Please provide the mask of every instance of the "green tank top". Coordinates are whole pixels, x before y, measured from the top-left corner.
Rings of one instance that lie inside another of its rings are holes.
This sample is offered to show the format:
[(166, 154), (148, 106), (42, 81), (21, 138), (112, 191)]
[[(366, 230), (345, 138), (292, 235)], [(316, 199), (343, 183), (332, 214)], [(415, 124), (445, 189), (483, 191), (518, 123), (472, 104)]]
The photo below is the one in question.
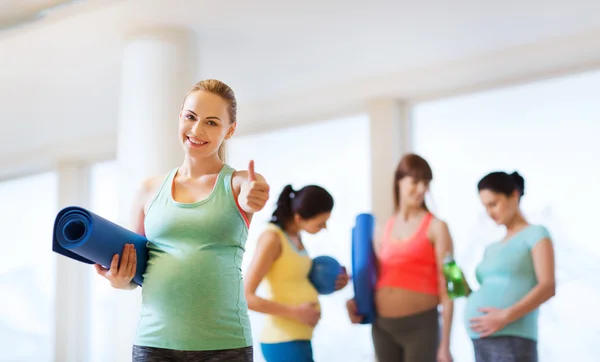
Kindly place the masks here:
[(241, 267), (248, 230), (242, 211), (238, 207), (231, 186), (233, 169), (225, 164), (218, 176), (212, 192), (205, 200), (187, 204), (176, 202), (172, 196), (172, 186), (177, 170), (170, 171), (152, 202), (145, 217), (145, 231), (148, 242), (149, 257), (142, 290), (142, 308), (134, 344), (144, 346), (180, 350), (193, 350), (197, 351), (241, 348), (251, 346), (252, 340), (247, 304), (244, 294)]

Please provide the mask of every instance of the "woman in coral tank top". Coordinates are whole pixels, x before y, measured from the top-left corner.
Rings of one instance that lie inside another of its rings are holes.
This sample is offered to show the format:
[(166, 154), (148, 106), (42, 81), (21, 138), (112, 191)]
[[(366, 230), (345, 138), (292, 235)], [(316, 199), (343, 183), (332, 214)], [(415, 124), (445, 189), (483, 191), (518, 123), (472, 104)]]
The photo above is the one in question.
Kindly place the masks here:
[[(433, 216), (425, 204), (425, 197), (432, 179), (432, 171), (426, 160), (415, 154), (407, 154), (401, 160), (395, 172), (394, 185), (395, 214), (390, 217), (382, 231), (377, 233), (375, 248), (378, 264), (378, 280), (376, 285), (375, 300), (378, 315), (372, 326), (372, 335), (376, 356), (379, 362), (450, 362), (452, 358), (450, 352), (450, 337), (453, 309), (453, 302), (447, 297), (444, 279), (441, 273), (443, 255), (453, 251), (452, 240), (446, 223)], [(353, 323), (360, 323), (361, 317), (356, 314), (356, 303), (350, 299), (347, 303), (348, 314)], [(442, 304), (442, 321), (441, 334), (438, 308)]]

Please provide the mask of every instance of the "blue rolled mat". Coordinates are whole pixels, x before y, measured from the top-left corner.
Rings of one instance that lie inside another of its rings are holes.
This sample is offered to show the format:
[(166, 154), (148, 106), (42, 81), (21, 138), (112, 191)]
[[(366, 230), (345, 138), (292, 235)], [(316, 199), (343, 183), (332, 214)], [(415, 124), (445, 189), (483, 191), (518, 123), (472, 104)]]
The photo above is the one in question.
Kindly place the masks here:
[(148, 239), (101, 217), (83, 208), (75, 206), (69, 206), (59, 211), (55, 219), (52, 250), (59, 254), (80, 262), (91, 264), (99, 264), (107, 268), (109, 267), (115, 254), (121, 255), (125, 244), (133, 244), (135, 248), (137, 261), (136, 274), (132, 281), (141, 286), (148, 259), (146, 244)]
[(363, 213), (356, 216), (356, 223), (352, 231), (352, 273), (354, 292), (354, 297), (359, 315), (363, 316), (362, 324), (369, 324), (373, 322), (376, 315), (376, 311), (374, 299), (374, 293), (377, 276), (375, 255), (373, 246), (374, 226), (374, 218), (371, 214)]

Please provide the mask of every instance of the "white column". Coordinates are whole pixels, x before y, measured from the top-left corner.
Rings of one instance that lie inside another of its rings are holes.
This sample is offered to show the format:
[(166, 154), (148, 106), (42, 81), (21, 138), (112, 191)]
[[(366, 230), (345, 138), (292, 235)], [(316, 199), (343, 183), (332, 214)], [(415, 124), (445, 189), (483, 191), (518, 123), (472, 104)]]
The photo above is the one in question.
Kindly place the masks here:
[[(131, 227), (130, 213), (132, 200), (143, 179), (151, 176), (162, 175), (182, 162), (183, 152), (178, 139), (178, 116), (185, 94), (196, 82), (198, 50), (193, 33), (183, 29), (164, 28), (140, 31), (128, 37), (124, 52), (120, 101), (120, 116), (118, 127), (117, 159), (119, 167), (120, 224)], [(131, 351), (138, 320), (141, 303), (141, 287), (133, 291), (120, 291), (115, 298), (114, 318), (114, 337), (115, 355), (113, 361), (131, 361)]]
[(371, 159), (371, 182), (372, 212), (376, 218), (378, 226), (390, 216), (393, 211), (393, 179), (396, 166), (403, 154), (410, 150), (410, 108), (407, 103), (391, 98), (382, 98), (368, 101), (366, 106), (370, 121)]
[(403, 154), (409, 152), (411, 148), (410, 142), (411, 138), (410, 127), (410, 107), (407, 103), (391, 98), (382, 98), (369, 100), (365, 106), (369, 117), (371, 149), (371, 184), (372, 212), (376, 219), (377, 228), (381, 228), (387, 219), (394, 212), (393, 189), (393, 179), (396, 166)]
[[(56, 255), (56, 280), (55, 329), (55, 361), (68, 362), (81, 362), (87, 360), (88, 342), (88, 330), (90, 311), (89, 294), (89, 275), (93, 266), (72, 260), (63, 256)], [(63, 163), (58, 166), (58, 199), (59, 209), (69, 206), (75, 206), (88, 207), (88, 170), (86, 166), (75, 163)]]

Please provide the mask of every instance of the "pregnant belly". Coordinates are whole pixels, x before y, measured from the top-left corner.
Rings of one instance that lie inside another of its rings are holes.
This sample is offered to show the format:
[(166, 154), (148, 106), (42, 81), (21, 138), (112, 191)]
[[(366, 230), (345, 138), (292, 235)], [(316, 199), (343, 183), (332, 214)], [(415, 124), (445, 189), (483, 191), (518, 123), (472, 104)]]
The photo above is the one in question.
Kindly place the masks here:
[(525, 288), (521, 285), (516, 285), (513, 283), (490, 283), (484, 285), (478, 290), (474, 292), (468, 297), (465, 308), (464, 317), (464, 322), (469, 333), (473, 333), (470, 327), (470, 319), (476, 317), (483, 315), (484, 313), (480, 311), (481, 308), (492, 307), (502, 309), (512, 306), (526, 295), (530, 288)]
[(164, 253), (151, 254), (148, 266), (144, 278), (142, 293), (144, 312), (149, 313), (161, 318), (183, 321), (197, 319), (200, 315), (218, 318), (223, 315), (235, 315), (239, 308), (238, 304), (243, 293), (241, 288), (242, 282), (241, 271), (232, 261), (232, 257), (223, 256), (213, 253), (200, 252), (178, 257)]
[(375, 301), (378, 315), (382, 317), (393, 318), (408, 316), (436, 308), (439, 303), (439, 297), (400, 288), (388, 287), (378, 288), (375, 294)]
[(266, 292), (265, 298), (269, 300), (287, 305), (294, 306), (306, 303), (317, 303), (317, 308), (319, 308), (319, 295), (315, 288), (307, 278), (302, 280), (291, 280), (274, 284), (267, 282), (266, 285)]
[(485, 293), (485, 291), (480, 290), (470, 294), (467, 300), (465, 307), (465, 311), (464, 315), (467, 323), (469, 319), (482, 315), (483, 313), (478, 310), (481, 308), (488, 307), (492, 307), (501, 308), (500, 304), (500, 300), (495, 296), (495, 293)]

